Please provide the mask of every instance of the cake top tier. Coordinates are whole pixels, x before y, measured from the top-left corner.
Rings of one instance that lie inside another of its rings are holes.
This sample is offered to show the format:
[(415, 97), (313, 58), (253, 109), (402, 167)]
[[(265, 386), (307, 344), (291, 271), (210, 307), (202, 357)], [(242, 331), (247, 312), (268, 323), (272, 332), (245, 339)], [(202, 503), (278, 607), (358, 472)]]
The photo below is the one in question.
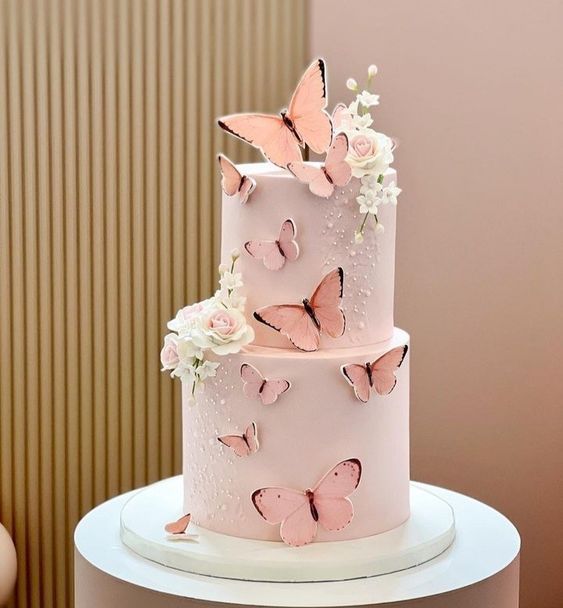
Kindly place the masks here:
[[(355, 243), (354, 230), (362, 221), (357, 199), (361, 185), (355, 178), (344, 187), (338, 188), (328, 200), (314, 195), (309, 189), (280, 169), (273, 168), (269, 163), (242, 166), (244, 172), (258, 184), (250, 202), (242, 206), (232, 197), (224, 195), (222, 209), (222, 259), (228, 262), (231, 250), (240, 249), (237, 269), (242, 279), (241, 293), (245, 296), (247, 318), (255, 333), (254, 344), (280, 348), (296, 347), (307, 350), (342, 348), (372, 344), (388, 339), (393, 332), (394, 257), (396, 208), (392, 205), (382, 205), (377, 218), (386, 229), (377, 234), (370, 229), (361, 243)], [(342, 275), (335, 284), (336, 290), (342, 289), (342, 297), (336, 294), (321, 304), (332, 307), (331, 318), (321, 322), (320, 332), (316, 330), (313, 319), (304, 316), (303, 299), (314, 303), (313, 293), (323, 278), (340, 267)], [(387, 169), (383, 181), (384, 186), (396, 181), (395, 170)], [(337, 326), (331, 331), (330, 323), (339, 323), (338, 305), (342, 307), (344, 327)], [(270, 326), (278, 323), (281, 331), (276, 331)]]
[[(349, 105), (338, 103), (327, 113), (327, 74), (324, 60), (316, 59), (305, 71), (286, 107), (278, 115), (236, 114), (219, 118), (219, 127), (260, 150), (269, 163), (236, 166), (231, 160), (219, 154), (223, 203), (221, 287), (211, 299), (180, 310), (168, 326), (172, 333), (166, 336), (162, 355), (163, 367), (197, 387), (219, 364), (206, 358), (208, 349), (217, 354), (233, 353), (248, 344), (313, 351), (322, 348), (342, 348), (372, 344), (389, 338), (393, 325), (393, 304), (395, 205), (400, 191), (392, 168), (394, 141), (374, 128), (373, 110), (380, 98), (371, 90), (377, 69), (370, 65), (364, 88), (351, 78), (346, 83), (354, 98)], [(320, 162), (306, 162), (309, 153), (322, 154)]]

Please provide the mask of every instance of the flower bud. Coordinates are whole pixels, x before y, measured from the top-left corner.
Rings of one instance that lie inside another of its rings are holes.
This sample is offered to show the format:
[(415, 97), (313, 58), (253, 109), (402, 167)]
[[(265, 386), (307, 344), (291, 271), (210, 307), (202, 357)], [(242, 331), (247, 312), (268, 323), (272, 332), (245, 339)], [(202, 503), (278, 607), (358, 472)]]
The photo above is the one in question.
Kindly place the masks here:
[(372, 78), (377, 74), (378, 70), (377, 66), (375, 64), (371, 64), (368, 68), (368, 77), (371, 78)]
[(231, 258), (234, 262), (235, 261), (240, 257), (240, 250), (235, 248), (231, 252)]
[(363, 238), (363, 233), (360, 231), (356, 231), (354, 236), (355, 242), (356, 244), (360, 244), (363, 243), (364, 237)]
[(223, 274), (229, 270), (229, 268), (226, 264), (222, 263), (221, 263), (218, 268), (219, 273), (222, 274)]
[(384, 232), (384, 227), (381, 223), (377, 222), (375, 229), (375, 234), (383, 234)]
[(349, 90), (354, 91), (355, 91), (358, 89), (358, 85), (355, 79), (351, 78), (349, 78), (346, 82), (346, 86)]

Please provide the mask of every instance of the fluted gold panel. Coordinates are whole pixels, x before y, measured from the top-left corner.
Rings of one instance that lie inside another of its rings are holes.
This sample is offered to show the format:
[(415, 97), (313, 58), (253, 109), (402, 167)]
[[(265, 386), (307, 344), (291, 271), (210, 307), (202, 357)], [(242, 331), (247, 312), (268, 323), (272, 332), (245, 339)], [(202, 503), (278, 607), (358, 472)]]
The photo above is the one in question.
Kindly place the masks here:
[(214, 116), (243, 109), (274, 110), (288, 97), (305, 63), (303, 2), (296, 0), (100, 0), (3, 0), (0, 5), (0, 520), (14, 536), (18, 552), (20, 573), (13, 608), (65, 607), (72, 605), (72, 531), (81, 516), (106, 498), (180, 471), (179, 384), (160, 373), (158, 353), (166, 322), (182, 304), (208, 295), (214, 289), (219, 237), (219, 186), (214, 154), (221, 148), (238, 162), (256, 158), (250, 148), (224, 135), (213, 125)]

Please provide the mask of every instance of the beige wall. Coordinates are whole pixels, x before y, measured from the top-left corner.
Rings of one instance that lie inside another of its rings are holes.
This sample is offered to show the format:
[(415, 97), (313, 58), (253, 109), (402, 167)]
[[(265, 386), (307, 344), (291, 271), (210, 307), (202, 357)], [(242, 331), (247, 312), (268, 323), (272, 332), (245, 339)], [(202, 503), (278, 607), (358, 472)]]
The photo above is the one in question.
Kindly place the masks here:
[(238, 161), (253, 159), (250, 147), (236, 143), (214, 126), (214, 116), (248, 107), (271, 111), (287, 96), (304, 65), (304, 7), (302, 1), (223, 0), (4, 0), (0, 5), (0, 517), (15, 538), (21, 568), (14, 605), (20, 608), (66, 608), (72, 601), (72, 531), (79, 517), (105, 498), (172, 474), (180, 469), (179, 416), (180, 385), (159, 372), (159, 349), (166, 322), (181, 305), (208, 294), (215, 283), (219, 190), (215, 153), (221, 148)]
[(331, 101), (347, 96), (343, 81), (349, 76), (359, 77), (371, 61), (381, 67), (376, 86), (382, 95), (377, 121), (380, 129), (401, 139), (396, 163), (403, 192), (399, 210), (396, 321), (413, 336), (412, 385), (412, 476), (467, 493), (493, 505), (512, 519), (523, 535), (522, 570), (522, 608), (561, 608), (563, 602), (563, 5), (562, 1), (492, 0), (361, 1), (313, 0), (310, 5), (310, 54), (328, 59)]

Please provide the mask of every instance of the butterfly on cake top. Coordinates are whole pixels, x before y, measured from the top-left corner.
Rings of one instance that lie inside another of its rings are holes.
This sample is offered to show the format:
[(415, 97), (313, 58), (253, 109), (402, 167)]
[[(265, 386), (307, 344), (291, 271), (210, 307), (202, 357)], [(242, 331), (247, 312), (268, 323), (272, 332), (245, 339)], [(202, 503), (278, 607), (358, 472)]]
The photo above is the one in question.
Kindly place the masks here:
[[(330, 198), (337, 187), (345, 187), (352, 177), (362, 180), (360, 190), (356, 200), (363, 217), (354, 236), (357, 243), (361, 243), (369, 220), (373, 218), (376, 232), (381, 233), (384, 229), (378, 218), (378, 209), (380, 205), (397, 203), (397, 198), (401, 191), (394, 182), (383, 186), (384, 174), (394, 160), (393, 151), (397, 142), (372, 128), (374, 121), (370, 111), (379, 104), (379, 96), (371, 90), (377, 71), (376, 65), (369, 66), (365, 87), (361, 90), (355, 78), (348, 78), (346, 87), (357, 95), (349, 105), (337, 103), (330, 117), (327, 111), (327, 82), (325, 61), (319, 57), (308, 67), (295, 89), (287, 109), (282, 110), (279, 115), (248, 113), (230, 115), (218, 119), (219, 127), (260, 150), (267, 160), (289, 171), (299, 180), (307, 184), (311, 192), (319, 197)], [(230, 197), (240, 192), (240, 203), (246, 203), (257, 184), (250, 178), (242, 175), (228, 159), (220, 155), (223, 190)], [(304, 162), (301, 150), (306, 148), (315, 153), (327, 155), (321, 164)]]

